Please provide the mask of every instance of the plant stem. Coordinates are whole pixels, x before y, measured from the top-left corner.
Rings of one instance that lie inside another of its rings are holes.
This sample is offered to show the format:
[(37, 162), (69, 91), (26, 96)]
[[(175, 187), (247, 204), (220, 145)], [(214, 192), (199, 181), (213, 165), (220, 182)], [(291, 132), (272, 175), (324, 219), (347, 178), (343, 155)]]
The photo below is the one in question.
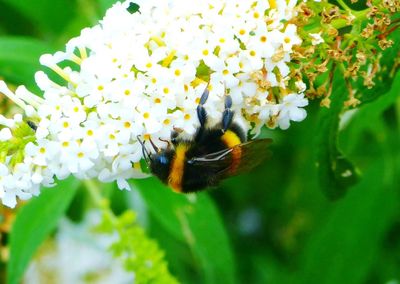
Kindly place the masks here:
[(341, 5), (343, 9), (351, 13), (352, 12), (354, 11), (349, 7), (347, 5), (343, 0), (337, 0), (337, 2)]
[(101, 195), (99, 186), (97, 185), (99, 184), (92, 180), (86, 180), (82, 183), (84, 183), (96, 206), (100, 208), (103, 208), (105, 204), (105, 200), (102, 195)]
[(88, 191), (94, 202), (95, 206), (99, 208), (104, 214), (108, 215), (111, 221), (115, 224), (116, 224), (116, 216), (108, 204), (108, 200), (103, 197), (100, 192), (100, 190), (99, 183), (93, 180), (84, 180), (83, 184), (84, 183)]

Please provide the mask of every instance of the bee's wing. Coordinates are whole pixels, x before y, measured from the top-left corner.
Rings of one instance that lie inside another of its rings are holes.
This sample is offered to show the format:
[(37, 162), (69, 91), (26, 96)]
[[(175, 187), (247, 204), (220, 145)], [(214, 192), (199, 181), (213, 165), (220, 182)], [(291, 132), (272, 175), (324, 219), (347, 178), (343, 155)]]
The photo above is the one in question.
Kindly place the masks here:
[[(237, 146), (220, 151), (193, 158), (188, 161), (191, 164), (201, 167), (213, 168), (217, 169), (216, 174), (219, 178), (222, 178), (250, 171), (252, 169), (261, 163), (266, 158), (271, 155), (267, 147), (272, 141), (271, 139), (257, 139), (237, 145)], [(239, 146), (241, 154), (239, 163), (235, 167), (234, 171), (232, 171), (232, 157), (231, 153)]]

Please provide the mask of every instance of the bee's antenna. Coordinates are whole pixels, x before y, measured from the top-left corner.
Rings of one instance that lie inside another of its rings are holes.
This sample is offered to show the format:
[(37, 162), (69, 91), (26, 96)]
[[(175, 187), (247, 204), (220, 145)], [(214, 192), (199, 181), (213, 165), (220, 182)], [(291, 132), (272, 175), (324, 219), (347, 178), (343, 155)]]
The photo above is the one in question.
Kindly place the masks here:
[(143, 141), (138, 137), (140, 136), (137, 136), (137, 139), (140, 144), (141, 144), (142, 148), (142, 154), (147, 164), (149, 164), (149, 163), (151, 160), (150, 154), (148, 152), (145, 146)]
[(161, 141), (167, 143), (167, 147), (170, 148), (170, 141), (160, 138), (158, 139)]

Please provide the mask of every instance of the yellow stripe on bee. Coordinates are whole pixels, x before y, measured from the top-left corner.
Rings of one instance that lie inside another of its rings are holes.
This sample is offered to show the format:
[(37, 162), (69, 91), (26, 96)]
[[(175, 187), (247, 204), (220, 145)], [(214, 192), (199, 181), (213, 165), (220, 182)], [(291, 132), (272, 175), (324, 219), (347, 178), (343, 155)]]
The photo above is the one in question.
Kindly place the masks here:
[(184, 144), (180, 144), (176, 147), (175, 151), (175, 155), (173, 159), (171, 164), (170, 173), (168, 179), (168, 185), (176, 192), (181, 192), (182, 190), (182, 183), (184, 171), (185, 160), (187, 149), (188, 151), (188, 146)]
[(225, 145), (229, 148), (233, 148), (231, 153), (232, 157), (232, 163), (230, 168), (230, 172), (231, 174), (235, 173), (240, 163), (241, 159), (242, 152), (240, 147), (234, 147), (241, 144), (242, 142), (239, 137), (236, 133), (230, 130), (227, 130), (221, 137), (221, 139)]

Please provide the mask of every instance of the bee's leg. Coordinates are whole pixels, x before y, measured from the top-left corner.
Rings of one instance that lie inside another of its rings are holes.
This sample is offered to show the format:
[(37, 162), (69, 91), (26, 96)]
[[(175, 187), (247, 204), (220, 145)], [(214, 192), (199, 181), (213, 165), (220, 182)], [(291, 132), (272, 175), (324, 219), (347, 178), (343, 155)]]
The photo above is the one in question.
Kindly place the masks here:
[(208, 98), (209, 92), (210, 91), (206, 88), (203, 93), (200, 99), (200, 101), (197, 107), (197, 115), (200, 123), (200, 127), (203, 128), (204, 128), (207, 120), (207, 115), (204, 105)]
[(224, 132), (231, 126), (234, 114), (234, 113), (231, 108), (232, 106), (232, 100), (230, 95), (226, 95), (225, 98), (225, 109), (223, 113), (222, 120), (222, 131)]
[(208, 88), (206, 88), (203, 93), (200, 99), (200, 101), (197, 107), (197, 115), (200, 123), (200, 127), (199, 127), (195, 136), (194, 140), (197, 141), (201, 140), (205, 130), (205, 126), (207, 121), (207, 113), (204, 107), (204, 103), (205, 104), (207, 100), (209, 95), (209, 91)]
[(137, 141), (141, 144), (142, 150), (142, 155), (145, 160), (145, 161), (147, 165), (149, 164), (151, 160), (151, 156), (150, 154), (145, 147), (144, 142), (145, 141), (143, 141), (139, 138), (139, 134), (137, 137)]
[(37, 130), (37, 125), (33, 122), (29, 120), (28, 119), (27, 123), (30, 128), (35, 131)]
[(171, 142), (165, 139), (159, 138), (159, 140), (167, 144), (167, 149), (171, 148), (172, 136), (171, 134)]

